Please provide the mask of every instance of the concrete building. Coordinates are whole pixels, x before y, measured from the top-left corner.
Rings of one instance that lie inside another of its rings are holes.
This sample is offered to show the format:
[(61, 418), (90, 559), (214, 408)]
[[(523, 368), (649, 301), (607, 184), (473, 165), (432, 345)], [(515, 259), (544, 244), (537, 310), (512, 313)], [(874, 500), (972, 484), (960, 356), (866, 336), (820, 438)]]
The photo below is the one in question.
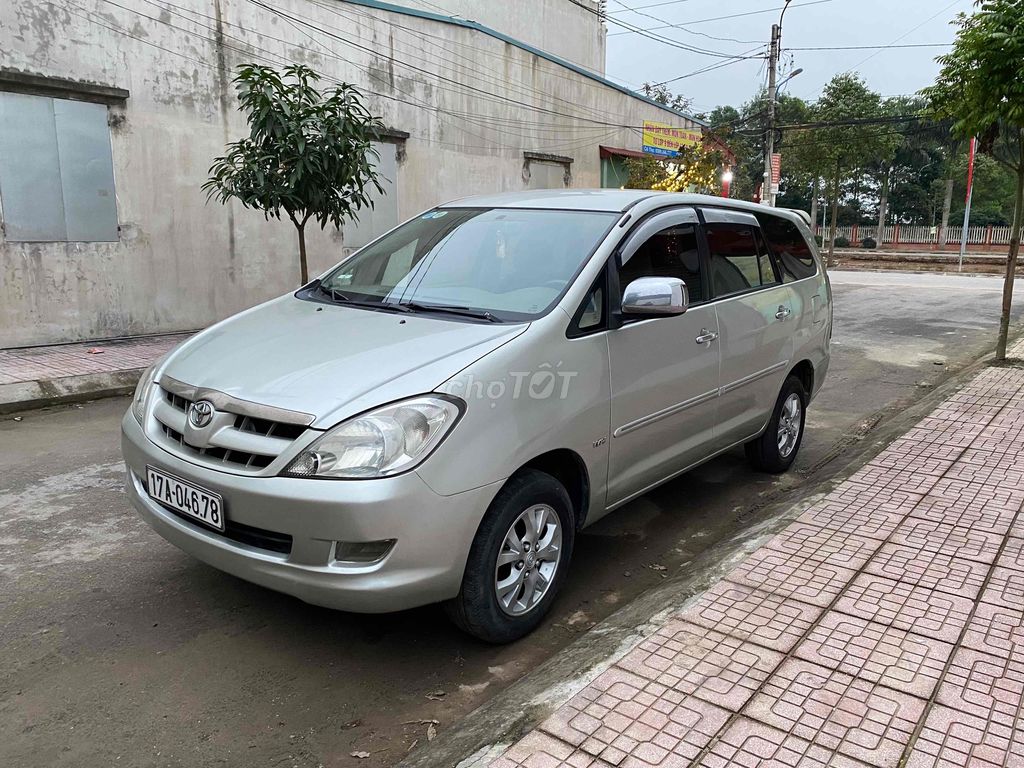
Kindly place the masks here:
[(380, 150), (387, 191), (374, 210), (341, 231), (309, 231), (310, 269), (316, 273), (401, 220), (435, 204), (469, 194), (526, 188), (617, 186), (614, 159), (641, 148), (640, 126), (646, 119), (690, 129), (698, 123), (604, 79), (605, 30), (597, 0), (534, 0), (512, 3), (489, 0), (408, 0), (410, 8), (369, 0), (63, 0), (59, 3), (0, 3), (0, 347), (196, 329), (296, 286), (299, 277), (293, 226), (236, 205), (207, 204), (201, 187), (212, 159), (246, 130), (230, 80), (239, 63), (307, 63), (331, 81), (354, 82), (390, 130)]

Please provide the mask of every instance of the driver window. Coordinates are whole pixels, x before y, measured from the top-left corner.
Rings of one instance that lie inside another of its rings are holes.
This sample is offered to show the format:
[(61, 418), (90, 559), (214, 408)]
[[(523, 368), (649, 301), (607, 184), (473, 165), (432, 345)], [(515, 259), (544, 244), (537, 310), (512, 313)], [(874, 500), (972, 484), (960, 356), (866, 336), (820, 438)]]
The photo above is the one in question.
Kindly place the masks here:
[(660, 230), (643, 243), (619, 268), (620, 291), (624, 292), (629, 283), (641, 277), (674, 277), (685, 281), (691, 303), (697, 303), (704, 300), (697, 240), (696, 225), (692, 223), (681, 223)]

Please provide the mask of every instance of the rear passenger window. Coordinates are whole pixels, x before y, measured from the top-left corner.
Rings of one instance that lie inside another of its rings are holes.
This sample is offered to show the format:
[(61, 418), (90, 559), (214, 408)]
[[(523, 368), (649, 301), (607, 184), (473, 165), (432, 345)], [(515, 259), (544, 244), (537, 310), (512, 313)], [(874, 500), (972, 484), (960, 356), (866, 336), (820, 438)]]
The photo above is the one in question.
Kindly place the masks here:
[(782, 271), (784, 282), (791, 282), (813, 276), (817, 273), (817, 268), (811, 248), (801, 231), (793, 222), (774, 215), (758, 214), (762, 232), (777, 260)]
[(644, 242), (619, 269), (619, 288), (624, 292), (629, 283), (641, 277), (674, 277), (683, 280), (687, 287), (690, 303), (697, 303), (704, 300), (696, 228), (696, 224), (686, 223), (671, 226), (659, 231)]
[(709, 265), (714, 296), (719, 297), (747, 291), (778, 282), (771, 260), (754, 226), (740, 224), (708, 223), (705, 229), (708, 242), (710, 260)]

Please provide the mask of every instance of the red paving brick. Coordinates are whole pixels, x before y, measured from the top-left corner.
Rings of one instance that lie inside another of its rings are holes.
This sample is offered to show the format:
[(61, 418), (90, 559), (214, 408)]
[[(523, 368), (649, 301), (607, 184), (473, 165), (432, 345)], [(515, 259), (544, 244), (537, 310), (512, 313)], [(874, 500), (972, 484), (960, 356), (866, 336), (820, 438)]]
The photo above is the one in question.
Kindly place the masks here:
[(745, 715), (839, 754), (880, 767), (896, 766), (924, 710), (925, 702), (915, 697), (871, 683), (866, 680), (797, 659), (786, 661), (744, 711)]
[(727, 581), (762, 588), (771, 592), (825, 608), (838, 596), (845, 585), (857, 572), (852, 569), (818, 562), (807, 557), (795, 557), (767, 546), (761, 548), (726, 576)]
[(724, 633), (677, 620), (671, 621), (624, 656), (616, 665), (621, 668), (671, 691), (675, 694), (695, 697), (736, 711), (751, 697), (759, 685), (783, 659), (783, 654), (738, 639)]
[(724, 632), (734, 637), (782, 652), (790, 651), (800, 638), (810, 628), (821, 612), (820, 608), (777, 594), (723, 581), (710, 590), (692, 607), (679, 617), (695, 624)]
[(982, 602), (978, 606), (969, 624), (962, 643), (964, 647), (1005, 657), (1014, 656), (1024, 659), (1024, 609), (1005, 607)]
[(999, 534), (957, 526), (933, 520), (925, 520), (911, 517), (904, 521), (889, 540), (894, 543), (977, 561), (984, 564), (993, 563), (1002, 538)]
[(945, 665), (953, 650), (953, 644), (921, 636), (903, 630), (830, 611), (812, 630), (807, 638), (795, 649), (795, 655), (802, 659), (927, 699), (936, 688)]
[(836, 610), (857, 617), (954, 643), (965, 626), (974, 601), (970, 599), (866, 573), (859, 576), (849, 585), (836, 604)]
[(637, 766), (684, 765), (696, 757), (728, 720), (729, 712), (706, 702), (687, 697), (669, 686), (615, 667), (601, 675), (591, 684), (541, 724), (541, 730), (592, 757), (600, 758), (614, 765)]
[[(749, 557), (700, 598), (622, 656), (616, 663), (491, 765), (500, 768), (707, 766), (833, 766), (837, 768), (950, 768), (964, 766), (1024, 766), (1024, 489), (1024, 369), (987, 369)], [(1024, 355), (1024, 341), (1012, 353)]]
[(835, 753), (830, 749), (799, 738), (790, 733), (741, 716), (731, 725), (699, 764), (703, 768), (723, 768), (737, 766), (748, 768), (864, 768), (864, 764)]
[(1001, 657), (967, 648), (960, 648), (954, 656), (948, 673), (938, 692), (938, 702), (947, 706), (1012, 727), (1019, 716), (1024, 688), (1024, 659)]
[(1024, 740), (1018, 729), (961, 711), (938, 705), (929, 714), (911, 755), (906, 764), (907, 768), (963, 768), (968, 765), (977, 768), (1013, 768), (1024, 764)]
[(868, 563), (865, 569), (867, 573), (882, 576), (973, 600), (979, 594), (990, 566), (937, 552), (920, 550), (914, 547), (894, 544), (885, 544)]

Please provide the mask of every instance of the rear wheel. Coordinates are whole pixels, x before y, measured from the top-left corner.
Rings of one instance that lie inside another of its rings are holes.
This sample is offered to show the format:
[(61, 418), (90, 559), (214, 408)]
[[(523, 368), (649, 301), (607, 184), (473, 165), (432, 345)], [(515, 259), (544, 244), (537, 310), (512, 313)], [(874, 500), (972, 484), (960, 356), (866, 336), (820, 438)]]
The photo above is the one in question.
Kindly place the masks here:
[(446, 605), (446, 610), (455, 623), (467, 633), (489, 642), (504, 643), (517, 639), (533, 630), (549, 609), (565, 578), (573, 547), (575, 528), (571, 502), (565, 488), (551, 476), (537, 470), (525, 470), (509, 480), (491, 503), (472, 545), (459, 595)]
[(791, 376), (786, 379), (779, 395), (771, 418), (763, 434), (745, 445), (745, 449), (748, 460), (756, 470), (772, 473), (781, 473), (787, 471), (795, 459), (801, 445), (805, 425), (807, 394), (799, 377)]

